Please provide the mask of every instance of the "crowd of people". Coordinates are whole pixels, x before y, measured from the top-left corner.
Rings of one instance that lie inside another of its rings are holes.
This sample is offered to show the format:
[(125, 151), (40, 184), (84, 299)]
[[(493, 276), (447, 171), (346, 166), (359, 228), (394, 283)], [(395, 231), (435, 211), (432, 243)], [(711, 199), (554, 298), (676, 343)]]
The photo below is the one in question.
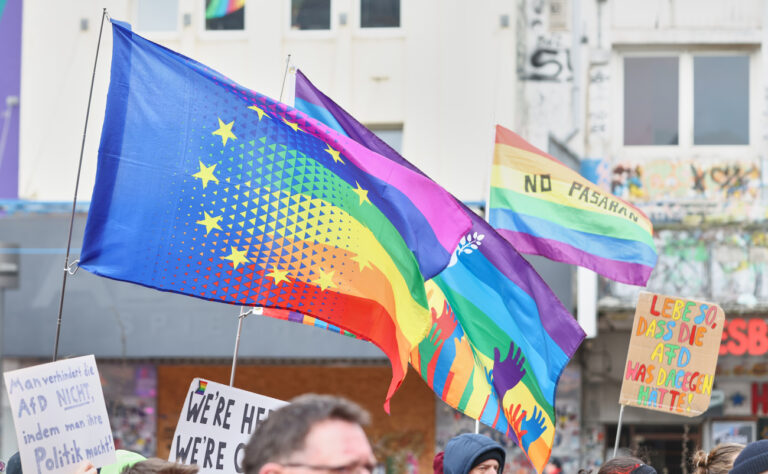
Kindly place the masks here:
[[(376, 459), (364, 429), (370, 421), (369, 414), (357, 404), (343, 398), (327, 395), (308, 394), (292, 399), (291, 403), (275, 411), (256, 428), (245, 450), (242, 467), (245, 474), (305, 474), (311, 472), (341, 474), (372, 474), (376, 468)], [(484, 435), (465, 433), (452, 438), (441, 452), (435, 456), (433, 464), (434, 474), (502, 474), (505, 464), (505, 450), (501, 445)], [(768, 438), (745, 445), (731, 443), (718, 445), (709, 451), (698, 451), (691, 458), (692, 474), (768, 474)], [(199, 471), (197, 466), (180, 464), (156, 458), (147, 459), (135, 453), (117, 450), (115, 464), (98, 469), (88, 460), (79, 465), (75, 474), (193, 474)], [(602, 464), (595, 474), (656, 474), (657, 470), (639, 458), (628, 456), (614, 457)], [(18, 452), (6, 464), (6, 474), (21, 474), (22, 470)], [(564, 474), (558, 459), (552, 459), (542, 474)], [(579, 474), (591, 474), (593, 471), (581, 470)]]

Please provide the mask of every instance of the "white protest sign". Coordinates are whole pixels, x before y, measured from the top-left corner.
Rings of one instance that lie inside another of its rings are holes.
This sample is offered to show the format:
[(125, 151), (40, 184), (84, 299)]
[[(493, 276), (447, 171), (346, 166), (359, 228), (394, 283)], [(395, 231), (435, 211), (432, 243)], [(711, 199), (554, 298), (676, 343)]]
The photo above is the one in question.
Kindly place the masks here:
[(191, 384), (174, 434), (169, 457), (170, 461), (198, 465), (200, 473), (233, 472), (243, 473), (242, 461), (246, 444), (256, 426), (267, 418), (270, 412), (288, 404), (286, 402), (195, 377)]
[(71, 474), (80, 462), (87, 459), (97, 467), (116, 463), (115, 449), (99, 376), (94, 356), (90, 355), (35, 366), (3, 373), (15, 424), (23, 472), (30, 474), (51, 473)]

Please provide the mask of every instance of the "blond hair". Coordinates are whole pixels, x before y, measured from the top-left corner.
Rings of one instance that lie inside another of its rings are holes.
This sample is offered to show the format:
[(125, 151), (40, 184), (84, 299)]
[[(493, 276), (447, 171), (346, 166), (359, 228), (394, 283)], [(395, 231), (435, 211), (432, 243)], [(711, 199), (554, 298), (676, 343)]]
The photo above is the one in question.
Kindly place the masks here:
[(732, 469), (734, 460), (745, 446), (738, 443), (724, 443), (716, 446), (708, 452), (701, 450), (694, 453), (691, 460), (694, 469), (691, 474), (726, 474)]
[(198, 472), (198, 466), (181, 464), (168, 461), (157, 458), (150, 458), (146, 460), (136, 463), (131, 466), (128, 466), (121, 471), (121, 474), (194, 474)]

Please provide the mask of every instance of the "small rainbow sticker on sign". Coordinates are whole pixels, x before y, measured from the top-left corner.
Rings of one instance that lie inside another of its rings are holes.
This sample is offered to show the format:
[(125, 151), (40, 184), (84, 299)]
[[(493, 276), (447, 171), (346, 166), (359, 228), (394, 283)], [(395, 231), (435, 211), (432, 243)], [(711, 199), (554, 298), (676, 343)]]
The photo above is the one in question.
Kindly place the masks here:
[(197, 394), (204, 394), (208, 383), (207, 381), (202, 381), (202, 379), (199, 383), (197, 390), (194, 392)]

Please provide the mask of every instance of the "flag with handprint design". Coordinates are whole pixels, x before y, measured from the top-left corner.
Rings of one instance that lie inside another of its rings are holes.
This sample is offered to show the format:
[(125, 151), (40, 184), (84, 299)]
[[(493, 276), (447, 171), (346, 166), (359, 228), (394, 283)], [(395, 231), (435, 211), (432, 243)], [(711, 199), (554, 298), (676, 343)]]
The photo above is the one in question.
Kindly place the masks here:
[[(431, 331), (411, 354), (411, 364), (439, 397), (451, 406), (516, 440), (540, 473), (550, 456), (555, 432), (554, 398), (557, 382), (562, 371), (586, 335), (556, 296), (526, 260), (482, 219), (465, 206), (463, 211), (472, 220), (472, 227), (455, 248), (448, 266), (425, 284), (432, 320)], [(389, 159), (420, 173), (415, 167), (321, 92), (299, 71), (296, 80), (296, 107)]]
[[(158, 289), (231, 304), (295, 310), (372, 341), (391, 359), (393, 375), (385, 406), (405, 376), (410, 351), (428, 332), (431, 321), (423, 281), (446, 267), (453, 248), (470, 227), (470, 220), (447, 192), (427, 178), (368, 149), (297, 110), (241, 86), (197, 62), (142, 38), (123, 24), (113, 21), (113, 54), (110, 86), (99, 152), (98, 167), (79, 266), (98, 275)], [(425, 252), (424, 241), (433, 247)]]

